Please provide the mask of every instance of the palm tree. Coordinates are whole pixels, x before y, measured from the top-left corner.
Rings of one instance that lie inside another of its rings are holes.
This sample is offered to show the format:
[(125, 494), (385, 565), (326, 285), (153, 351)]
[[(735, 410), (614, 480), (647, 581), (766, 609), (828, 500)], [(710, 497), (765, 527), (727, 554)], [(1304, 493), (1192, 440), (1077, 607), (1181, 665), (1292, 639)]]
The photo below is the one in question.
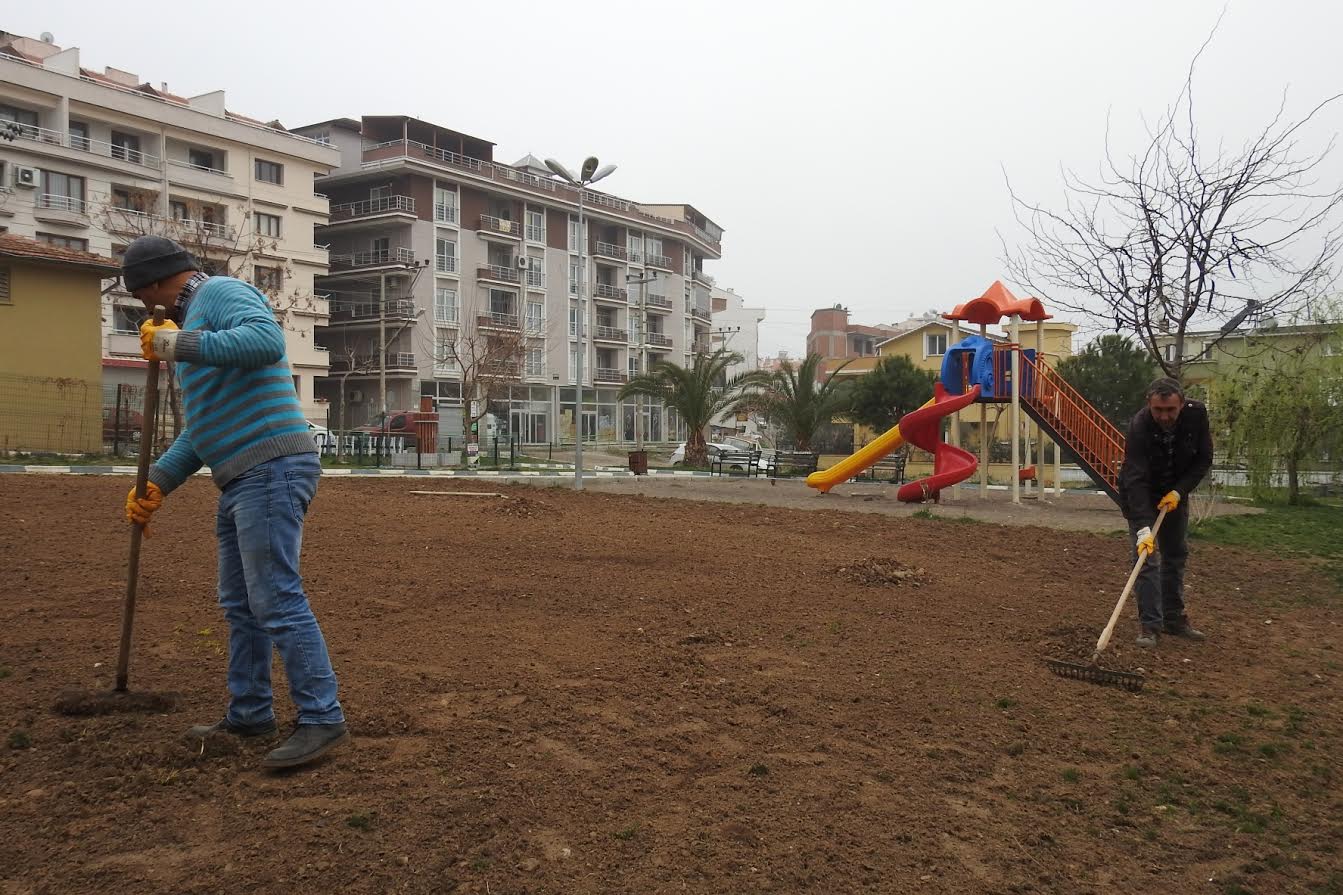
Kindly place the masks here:
[(705, 431), (713, 419), (725, 411), (735, 408), (742, 396), (743, 390), (752, 380), (753, 374), (740, 374), (729, 379), (726, 375), (727, 367), (742, 361), (741, 355), (719, 348), (713, 354), (696, 354), (692, 366), (684, 367), (670, 361), (654, 361), (647, 372), (634, 377), (620, 390), (619, 397), (642, 396), (661, 400), (665, 406), (676, 410), (684, 421), (688, 430), (685, 458), (686, 465), (703, 466), (707, 464)]
[(809, 451), (817, 430), (837, 415), (848, 411), (851, 399), (846, 384), (835, 376), (852, 361), (847, 361), (828, 374), (823, 382), (819, 381), (818, 369), (824, 358), (813, 351), (795, 368), (790, 360), (785, 360), (780, 370), (773, 373), (756, 373), (747, 385), (747, 392), (735, 408), (763, 413), (771, 422), (780, 426), (798, 451)]

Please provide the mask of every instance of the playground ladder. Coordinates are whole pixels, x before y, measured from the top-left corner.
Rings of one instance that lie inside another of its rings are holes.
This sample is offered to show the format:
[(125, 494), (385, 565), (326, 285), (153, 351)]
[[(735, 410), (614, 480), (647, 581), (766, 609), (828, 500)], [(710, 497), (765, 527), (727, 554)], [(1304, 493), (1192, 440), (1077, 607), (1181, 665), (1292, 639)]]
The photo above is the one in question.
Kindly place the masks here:
[(1118, 478), (1123, 459), (1126, 436), (1040, 358), (1032, 359), (1020, 351), (1022, 379), (1021, 406), (1057, 443), (1065, 446), (1075, 455), (1083, 469), (1114, 499), (1118, 500)]

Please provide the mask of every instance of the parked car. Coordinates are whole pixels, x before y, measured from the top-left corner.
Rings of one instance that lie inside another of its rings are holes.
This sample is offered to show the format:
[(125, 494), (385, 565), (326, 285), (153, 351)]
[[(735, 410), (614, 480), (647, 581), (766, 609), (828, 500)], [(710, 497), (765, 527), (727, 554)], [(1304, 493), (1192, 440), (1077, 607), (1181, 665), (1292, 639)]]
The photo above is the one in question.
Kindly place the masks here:
[[(724, 452), (736, 452), (749, 449), (726, 443), (708, 442), (706, 446), (708, 460), (712, 463), (718, 454)], [(683, 441), (671, 455), (669, 463), (673, 466), (684, 465), (686, 445)], [(757, 469), (763, 472), (767, 469), (768, 465), (767, 457), (762, 453), (758, 458), (756, 462)], [(734, 471), (745, 471), (744, 464), (729, 464), (727, 468)]]
[[(104, 406), (102, 412), (102, 438), (105, 443), (112, 444), (116, 439), (123, 443), (139, 443), (142, 434), (143, 418), (141, 411), (122, 408), (121, 417), (119, 422), (117, 418), (116, 408)], [(118, 423), (120, 431), (118, 439)]]
[(319, 450), (323, 452), (336, 446), (336, 439), (326, 427), (316, 425), (309, 421), (308, 426), (309, 432), (312, 436)]

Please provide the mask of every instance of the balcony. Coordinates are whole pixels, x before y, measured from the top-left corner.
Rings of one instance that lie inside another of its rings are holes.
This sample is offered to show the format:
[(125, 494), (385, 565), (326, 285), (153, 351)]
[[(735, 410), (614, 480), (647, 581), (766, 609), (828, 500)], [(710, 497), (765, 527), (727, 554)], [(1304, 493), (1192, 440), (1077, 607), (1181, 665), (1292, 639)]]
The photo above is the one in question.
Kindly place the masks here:
[(544, 273), (538, 270), (528, 270), (523, 271), (526, 286), (530, 289), (541, 290), (545, 290), (545, 278)]
[(415, 211), (415, 198), (408, 196), (397, 195), (380, 197), (361, 201), (335, 204), (330, 206), (329, 219), (331, 224), (379, 216), (398, 215), (414, 217)]
[(521, 223), (483, 214), (479, 218), (479, 233), (484, 236), (492, 236), (501, 237), (513, 240), (521, 240), (523, 233), (523, 227)]
[(481, 373), (485, 375), (506, 378), (520, 378), (522, 374), (522, 363), (517, 361), (497, 360), (488, 360), (481, 364)]
[(546, 237), (546, 232), (544, 226), (536, 226), (528, 225), (525, 229), (526, 240), (529, 242), (544, 244)]
[[(345, 323), (376, 323), (379, 319), (379, 303), (374, 301), (338, 306), (330, 311), (330, 325)], [(397, 320), (415, 319), (417, 315), (416, 307), (414, 301), (409, 299), (394, 299), (386, 302), (383, 319), (388, 321)]]
[(522, 279), (521, 271), (515, 268), (498, 265), (488, 265), (477, 268), (477, 280), (488, 280), (508, 284), (520, 284)]
[(415, 260), (413, 251), (405, 246), (392, 249), (352, 253), (330, 253), (329, 263), (333, 271), (337, 269), (362, 269), (386, 266), (404, 266), (413, 265)]
[(188, 161), (176, 159), (168, 159), (168, 176), (172, 183), (209, 191), (217, 191), (231, 188), (233, 176), (225, 170), (201, 165), (193, 164)]
[(623, 344), (627, 343), (628, 335), (626, 330), (610, 326), (596, 325), (593, 328), (593, 338), (598, 341), (617, 342)]
[(663, 295), (649, 294), (646, 301), (646, 307), (651, 311), (670, 313), (674, 307), (671, 299)]
[(646, 344), (648, 348), (658, 350), (671, 350), (673, 343), (670, 337), (661, 333), (649, 332), (646, 336)]
[(670, 271), (672, 268), (672, 259), (668, 256), (656, 254), (647, 254), (645, 257), (645, 262), (647, 266), (663, 269)]
[(477, 320), (477, 327), (483, 329), (520, 330), (518, 314), (502, 312), (491, 312), (478, 315)]
[(711, 320), (711, 311), (709, 305), (702, 305), (694, 304), (689, 307), (688, 311), (692, 318), (700, 319), (707, 321)]
[(28, 125), (17, 125), (15, 129), (17, 138), (55, 146), (60, 146), (150, 169), (157, 171), (161, 165), (159, 156), (122, 145), (110, 143), (81, 136), (65, 134), (55, 130)]
[[(382, 367), (376, 354), (357, 354), (352, 357), (347, 354), (343, 356), (331, 355), (329, 368), (331, 372), (349, 372), (369, 374), (380, 372)], [(389, 352), (385, 356), (385, 367), (387, 374), (408, 373), (413, 374), (417, 372), (416, 358), (415, 354), (402, 352), (394, 353)]]
[(693, 281), (711, 287), (715, 284), (715, 279), (700, 269), (697, 268), (692, 270), (691, 274)]
[(597, 241), (595, 244), (595, 250), (594, 254), (599, 257), (604, 257), (624, 261), (628, 260), (628, 254), (626, 250), (614, 244)]
[(37, 194), (34, 201), (34, 216), (39, 220), (63, 223), (88, 224), (88, 214), (87, 203), (81, 198), (52, 194)]
[(459, 217), (458, 206), (439, 203), (436, 203), (434, 207), (434, 219), (435, 223), (457, 224)]
[(628, 295), (627, 290), (603, 283), (596, 283), (593, 288), (593, 297), (616, 302), (626, 303), (628, 299)]
[(594, 370), (593, 381), (607, 383), (624, 383), (628, 381), (628, 374), (621, 370), (617, 369), (599, 367)]
[(451, 274), (457, 272), (457, 259), (455, 255), (440, 254), (436, 254), (435, 263), (435, 269), (436, 273)]
[(702, 354), (709, 354), (713, 352), (713, 348), (709, 339), (698, 339), (693, 341), (692, 346), (693, 353)]

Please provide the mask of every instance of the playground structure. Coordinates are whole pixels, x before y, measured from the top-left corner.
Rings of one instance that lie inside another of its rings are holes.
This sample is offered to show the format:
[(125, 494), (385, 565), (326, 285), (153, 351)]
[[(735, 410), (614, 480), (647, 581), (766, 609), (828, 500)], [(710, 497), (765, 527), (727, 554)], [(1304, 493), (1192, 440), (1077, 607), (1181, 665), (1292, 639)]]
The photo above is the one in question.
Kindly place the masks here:
[[(982, 295), (942, 316), (953, 323), (953, 334), (943, 360), (934, 398), (854, 455), (808, 477), (807, 484), (824, 492), (849, 480), (908, 442), (934, 455), (934, 474), (900, 487), (897, 497), (906, 502), (937, 500), (942, 489), (953, 488), (979, 471), (979, 497), (987, 499), (989, 455), (987, 404), (1004, 404), (1010, 406), (1012, 501), (1020, 503), (1022, 480), (1038, 479), (1037, 463), (1043, 464), (1045, 436), (1054, 443), (1055, 485), (1057, 493), (1061, 449), (1068, 451), (1099, 488), (1117, 500), (1118, 474), (1123, 458), (1125, 435), (1050, 367), (1043, 356), (1044, 322), (1051, 317), (1037, 298), (1018, 299), (998, 280)], [(977, 402), (980, 407), (980, 457), (961, 448), (960, 410)], [(1022, 413), (1035, 423), (1036, 460), (1023, 462)], [(1036, 323), (1036, 348), (1024, 348), (1021, 343), (1021, 323)], [(989, 340), (987, 326), (1006, 321), (1009, 334), (1007, 342)], [(948, 442), (941, 438), (941, 419), (950, 417)], [(979, 331), (961, 338), (961, 323), (978, 326)]]

